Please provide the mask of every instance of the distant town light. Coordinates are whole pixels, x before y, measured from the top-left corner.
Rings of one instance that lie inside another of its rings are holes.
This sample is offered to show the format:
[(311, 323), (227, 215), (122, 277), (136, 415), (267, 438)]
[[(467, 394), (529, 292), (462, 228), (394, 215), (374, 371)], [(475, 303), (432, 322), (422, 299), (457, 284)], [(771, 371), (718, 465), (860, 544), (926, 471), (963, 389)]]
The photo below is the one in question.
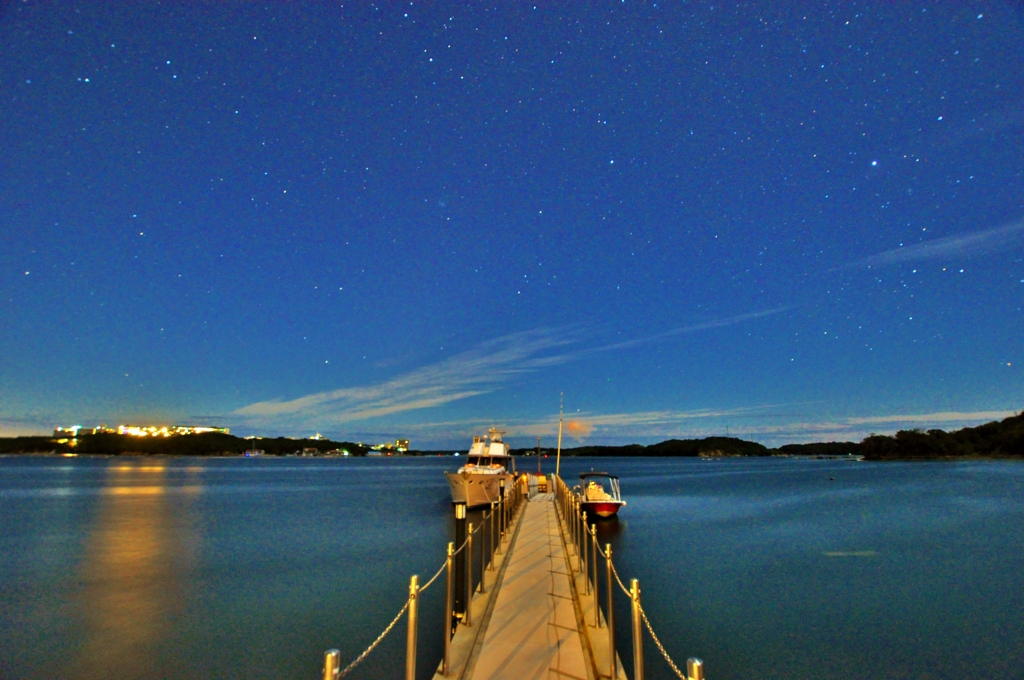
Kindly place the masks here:
[(178, 435), (213, 433), (230, 434), (229, 428), (222, 428), (203, 426), (188, 426), (184, 425), (168, 426), (146, 426), (122, 424), (114, 428), (108, 428), (105, 423), (93, 428), (86, 428), (79, 425), (75, 425), (68, 427), (55, 427), (53, 436), (58, 439), (64, 438), (75, 439), (80, 436), (96, 434), (116, 434), (141, 437), (168, 437)]

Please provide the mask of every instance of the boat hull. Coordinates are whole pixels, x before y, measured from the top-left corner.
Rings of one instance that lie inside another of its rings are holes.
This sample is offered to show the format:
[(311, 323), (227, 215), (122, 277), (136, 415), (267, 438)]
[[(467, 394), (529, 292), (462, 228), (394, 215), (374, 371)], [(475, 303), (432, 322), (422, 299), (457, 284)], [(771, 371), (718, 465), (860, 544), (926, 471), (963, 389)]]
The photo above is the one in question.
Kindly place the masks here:
[(500, 499), (501, 489), (501, 480), (504, 479), (506, 491), (510, 490), (513, 483), (513, 476), (509, 474), (482, 474), (445, 472), (445, 476), (449, 484), (453, 503), (465, 503), (468, 508), (485, 506)]
[(587, 513), (588, 517), (598, 516), (604, 518), (615, 516), (619, 510), (625, 503), (620, 501), (583, 501), (580, 508)]

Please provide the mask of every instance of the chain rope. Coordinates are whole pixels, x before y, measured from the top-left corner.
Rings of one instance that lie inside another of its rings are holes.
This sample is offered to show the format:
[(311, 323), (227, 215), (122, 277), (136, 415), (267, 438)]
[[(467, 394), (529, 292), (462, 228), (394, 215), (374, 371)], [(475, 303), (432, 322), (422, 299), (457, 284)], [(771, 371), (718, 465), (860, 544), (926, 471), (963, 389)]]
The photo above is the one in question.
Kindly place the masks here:
[(440, 568), (430, 580), (426, 584), (419, 588), (419, 592), (421, 594), (429, 588), (438, 578), (445, 570), (447, 567), (447, 558), (446, 561), (442, 564)]
[(681, 680), (688, 680), (687, 676), (681, 672), (669, 655), (653, 630), (645, 612), (642, 606), (639, 606), (640, 613), (647, 629), (660, 652), (668, 664)]
[[(654, 631), (642, 606), (638, 602), (638, 607), (644, 624), (656, 646), (670, 667), (681, 680), (688, 680), (687, 676), (683, 674), (668, 653)], [(612, 566), (612, 572), (618, 585), (626, 595), (632, 602), (632, 594), (624, 585), (613, 563)]]
[(626, 595), (628, 597), (632, 598), (632, 594), (624, 585), (613, 563), (612, 566), (612, 572), (619, 586)]
[(411, 595), (406, 601), (404, 606), (392, 621), (368, 648), (344, 669), (338, 674), (338, 678), (344, 677), (363, 661), (379, 644), (388, 634), (406, 612), (412, 599)]
[[(351, 663), (338, 673), (337, 678), (344, 677), (357, 667), (383, 640), (391, 631), (407, 611), (414, 596), (410, 595), (402, 608), (390, 623), (372, 643)], [(447, 558), (436, 573), (421, 587), (417, 591), (417, 597), (425, 592), (445, 571), (447, 567)], [(486, 513), (482, 516), (480, 525), (471, 533), (475, 534), (480, 533), (484, 527), (484, 523), (492, 517), (495, 511), (493, 509), (490, 513)], [(452, 552), (453, 556), (465, 549), (470, 540), (468, 535), (461, 546)]]

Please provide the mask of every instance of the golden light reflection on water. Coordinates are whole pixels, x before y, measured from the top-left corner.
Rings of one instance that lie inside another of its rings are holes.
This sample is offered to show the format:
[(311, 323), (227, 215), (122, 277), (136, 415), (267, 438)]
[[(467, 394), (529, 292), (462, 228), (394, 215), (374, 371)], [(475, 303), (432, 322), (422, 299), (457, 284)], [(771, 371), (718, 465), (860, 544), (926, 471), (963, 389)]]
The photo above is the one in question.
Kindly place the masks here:
[(189, 513), (177, 512), (184, 506), (187, 510), (187, 499), (202, 491), (198, 484), (168, 487), (166, 465), (152, 465), (148, 460), (146, 465), (121, 464), (108, 468), (107, 484), (101, 491), (94, 525), (90, 533), (80, 570), (82, 589), (78, 602), (85, 635), (76, 659), (74, 676), (78, 678), (132, 678), (155, 677), (161, 649), (172, 626), (172, 621), (182, 610), (185, 586), (180, 576), (194, 560), (195, 535), (190, 530)]

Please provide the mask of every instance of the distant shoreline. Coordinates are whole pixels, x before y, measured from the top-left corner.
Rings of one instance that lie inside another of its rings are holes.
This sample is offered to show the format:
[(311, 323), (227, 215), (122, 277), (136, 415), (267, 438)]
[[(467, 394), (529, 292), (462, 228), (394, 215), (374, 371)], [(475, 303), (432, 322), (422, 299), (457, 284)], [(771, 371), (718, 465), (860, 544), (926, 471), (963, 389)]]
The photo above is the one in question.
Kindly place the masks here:
[[(562, 452), (563, 458), (612, 458), (616, 457), (645, 459), (666, 458), (692, 458), (709, 461), (743, 458), (761, 458), (833, 461), (868, 462), (954, 462), (1024, 460), (1024, 455), (1003, 454), (925, 457), (921, 456), (876, 458), (787, 454), (772, 454), (765, 456), (739, 455), (713, 456), (613, 455), (578, 455), (567, 449)], [(0, 452), (0, 458), (84, 458), (91, 459), (108, 458), (227, 459), (246, 458), (245, 454), (182, 454), (133, 452), (111, 453), (60, 453), (52, 451), (33, 451), (29, 452)], [(440, 457), (455, 458), (449, 451), (418, 451), (412, 453), (389, 456), (346, 456), (330, 455), (304, 456), (293, 454), (265, 454), (257, 457), (267, 459), (302, 459), (311, 460), (367, 458), (371, 460), (391, 460), (411, 458), (431, 459)], [(516, 458), (535, 458), (531, 455), (516, 454)], [(550, 460), (554, 457), (545, 456), (544, 460)]]
[[(693, 457), (706, 458), (786, 456), (804, 458), (883, 460), (1000, 460), (1024, 458), (1024, 413), (1001, 420), (950, 432), (939, 430), (903, 430), (892, 436), (872, 435), (859, 442), (827, 442), (785, 445), (775, 448), (733, 437), (711, 437), (684, 440), (672, 439), (652, 445), (584, 446), (561, 449), (563, 457)], [(264, 438), (248, 439), (222, 433), (183, 434), (166, 437), (147, 437), (102, 433), (71, 439), (41, 436), (0, 438), (0, 455), (191, 456), (214, 457), (238, 457), (248, 453), (278, 457), (364, 457), (381, 453), (363, 444), (319, 439)], [(451, 448), (440, 451), (383, 452), (382, 456), (435, 456), (450, 454)], [(535, 447), (511, 450), (515, 456), (531, 456), (537, 453)], [(539, 448), (540, 454), (552, 457), (557, 452), (552, 447)]]

